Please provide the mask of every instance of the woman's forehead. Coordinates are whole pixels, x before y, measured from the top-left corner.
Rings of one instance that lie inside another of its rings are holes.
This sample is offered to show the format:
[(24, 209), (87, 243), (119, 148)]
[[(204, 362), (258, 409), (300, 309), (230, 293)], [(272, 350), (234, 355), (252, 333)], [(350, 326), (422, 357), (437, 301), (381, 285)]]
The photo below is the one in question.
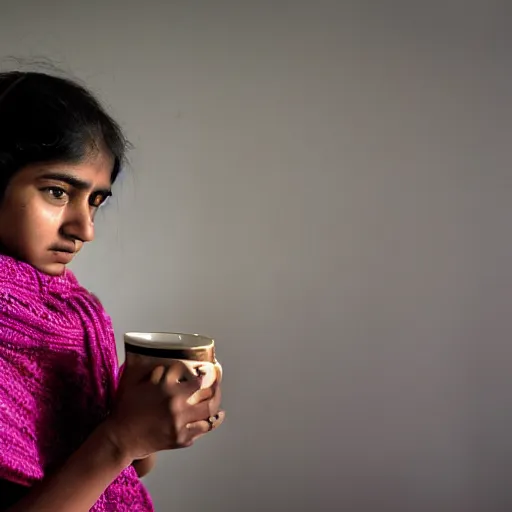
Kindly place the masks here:
[(95, 187), (99, 186), (106, 187), (110, 186), (114, 164), (114, 160), (111, 156), (101, 153), (94, 157), (90, 157), (80, 162), (65, 162), (61, 161), (32, 164), (22, 169), (19, 174), (20, 181), (26, 182), (43, 178), (50, 175), (63, 175), (77, 178), (85, 182), (89, 182)]

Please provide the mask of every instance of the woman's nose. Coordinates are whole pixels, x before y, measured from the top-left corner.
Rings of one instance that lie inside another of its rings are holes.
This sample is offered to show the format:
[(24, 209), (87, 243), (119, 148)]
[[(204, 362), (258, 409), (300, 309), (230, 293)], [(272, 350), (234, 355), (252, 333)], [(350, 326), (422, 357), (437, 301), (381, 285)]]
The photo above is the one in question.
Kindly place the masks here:
[(63, 234), (67, 237), (84, 242), (91, 242), (94, 238), (94, 220), (91, 208), (88, 204), (86, 205), (74, 208), (70, 211), (65, 223), (62, 227)]

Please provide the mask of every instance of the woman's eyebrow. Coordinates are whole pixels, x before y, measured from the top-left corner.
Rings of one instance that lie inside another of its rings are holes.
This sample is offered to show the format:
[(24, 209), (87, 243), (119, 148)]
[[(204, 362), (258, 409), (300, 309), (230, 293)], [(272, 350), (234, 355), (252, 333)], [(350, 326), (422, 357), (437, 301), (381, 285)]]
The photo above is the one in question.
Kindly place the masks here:
[[(71, 175), (66, 173), (50, 172), (39, 176), (39, 179), (44, 180), (44, 179), (64, 182), (78, 190), (90, 190), (92, 187), (92, 183), (76, 176)], [(110, 186), (106, 188), (97, 190), (99, 192), (107, 194), (111, 194)]]

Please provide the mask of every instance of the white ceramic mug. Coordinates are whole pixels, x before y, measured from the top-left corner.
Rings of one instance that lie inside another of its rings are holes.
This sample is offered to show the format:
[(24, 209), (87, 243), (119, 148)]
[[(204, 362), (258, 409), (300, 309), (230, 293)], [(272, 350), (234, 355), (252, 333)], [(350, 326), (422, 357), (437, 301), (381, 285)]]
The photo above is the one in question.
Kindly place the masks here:
[(215, 357), (215, 341), (211, 338), (195, 334), (164, 332), (128, 332), (123, 335), (126, 357), (126, 365), (137, 368), (139, 373), (150, 374), (155, 367), (160, 365), (171, 366), (175, 360), (182, 361), (193, 375), (202, 374), (201, 387), (206, 388), (221, 380), (222, 376), (222, 367)]

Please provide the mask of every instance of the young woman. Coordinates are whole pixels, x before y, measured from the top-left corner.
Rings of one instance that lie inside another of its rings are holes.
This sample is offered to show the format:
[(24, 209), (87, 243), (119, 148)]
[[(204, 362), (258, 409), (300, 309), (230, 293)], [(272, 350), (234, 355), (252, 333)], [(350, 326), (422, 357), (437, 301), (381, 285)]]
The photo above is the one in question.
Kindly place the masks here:
[(66, 266), (87, 242), (94, 240), (94, 215), (110, 195), (125, 159), (126, 141), (120, 129), (88, 91), (72, 81), (42, 73), (13, 72), (0, 74), (0, 510), (31, 512), (132, 511), (153, 511), (150, 497), (138, 478), (151, 469), (155, 452), (190, 446), (197, 438), (221, 424), (225, 415), (220, 409), (220, 385), (201, 391), (199, 378), (179, 363), (169, 368), (157, 367), (147, 379), (133, 384), (129, 368), (119, 371), (112, 325), (99, 300), (84, 289)]

